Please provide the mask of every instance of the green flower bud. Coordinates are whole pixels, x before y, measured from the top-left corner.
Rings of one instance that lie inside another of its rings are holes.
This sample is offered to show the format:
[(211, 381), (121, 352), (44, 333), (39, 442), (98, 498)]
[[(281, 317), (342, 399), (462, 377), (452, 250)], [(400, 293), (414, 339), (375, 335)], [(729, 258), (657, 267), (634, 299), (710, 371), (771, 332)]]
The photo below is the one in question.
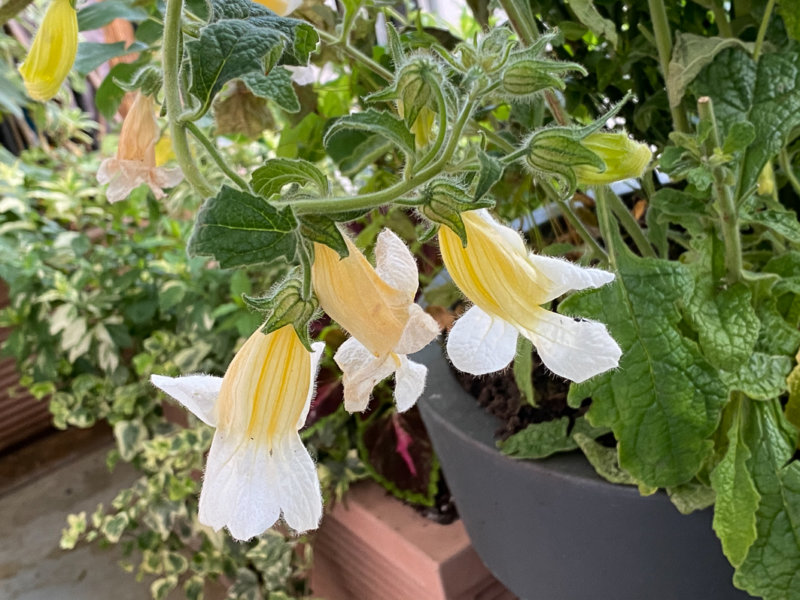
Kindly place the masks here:
[(395, 90), (404, 121), (409, 128), (413, 125), (423, 108), (437, 110), (437, 89), (441, 90), (444, 78), (439, 64), (431, 58), (423, 55), (413, 58), (400, 69), (396, 79)]
[(574, 166), (574, 171), (579, 185), (603, 185), (626, 179), (640, 177), (652, 158), (652, 153), (649, 147), (645, 144), (634, 141), (624, 132), (611, 133), (607, 132), (597, 132), (589, 135), (580, 142), (582, 146), (600, 157), (603, 163), (603, 168), (599, 168), (594, 164), (585, 163)]
[(507, 66), (502, 76), (502, 88), (505, 93), (516, 98), (528, 97), (547, 88), (565, 89), (565, 83), (561, 78), (549, 72), (543, 67), (543, 62), (535, 59), (527, 59), (514, 62)]
[(599, 156), (583, 146), (576, 131), (565, 127), (553, 127), (536, 132), (528, 139), (528, 153), (525, 158), (527, 165), (536, 176), (555, 179), (559, 186), (565, 188), (562, 192), (564, 196), (569, 196), (576, 190), (578, 183), (575, 170), (580, 165), (589, 165), (600, 171), (605, 170), (605, 165)]
[(466, 229), (460, 215), (464, 212), (494, 206), (494, 201), (484, 198), (475, 201), (459, 184), (443, 178), (432, 182), (425, 188), (422, 195), (423, 203), (418, 210), (424, 217), (437, 224), (446, 226), (457, 233), (465, 247), (467, 240)]

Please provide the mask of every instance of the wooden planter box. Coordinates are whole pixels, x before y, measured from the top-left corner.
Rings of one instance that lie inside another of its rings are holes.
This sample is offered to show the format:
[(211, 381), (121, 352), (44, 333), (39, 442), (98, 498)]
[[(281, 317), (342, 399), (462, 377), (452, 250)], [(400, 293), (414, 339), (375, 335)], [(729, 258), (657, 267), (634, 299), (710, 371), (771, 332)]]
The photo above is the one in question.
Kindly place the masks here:
[(337, 505), (326, 514), (314, 539), (314, 560), (311, 579), (312, 594), (330, 600), (512, 600), (516, 597), (491, 575), (473, 549), (461, 521), (446, 525), (437, 524), (422, 517), (416, 511), (387, 494), (380, 486), (370, 481), (354, 485), (348, 493), (345, 503)]

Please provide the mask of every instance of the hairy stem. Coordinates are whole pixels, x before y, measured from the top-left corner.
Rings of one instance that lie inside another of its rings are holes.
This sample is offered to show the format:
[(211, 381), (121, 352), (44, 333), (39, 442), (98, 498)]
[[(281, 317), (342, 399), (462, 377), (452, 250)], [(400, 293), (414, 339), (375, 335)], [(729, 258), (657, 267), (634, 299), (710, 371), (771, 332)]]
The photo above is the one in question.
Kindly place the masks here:
[[(726, 276), (728, 283), (732, 284), (742, 280), (742, 251), (736, 204), (730, 188), (725, 182), (725, 175), (722, 166), (713, 168), (714, 190), (717, 202), (717, 210), (720, 216), (720, 224), (725, 250), (725, 256)], [(707, 97), (701, 97), (698, 101), (698, 114), (702, 120), (707, 120), (712, 124), (710, 142), (716, 148), (720, 148), (720, 139), (711, 99)]]
[(165, 98), (170, 135), (173, 149), (178, 163), (185, 177), (196, 191), (205, 197), (213, 195), (213, 189), (200, 172), (190, 153), (186, 129), (179, 119), (182, 111), (182, 104), (179, 83), (179, 73), (182, 50), (181, 35), (182, 0), (168, 0), (166, 10), (163, 38), (163, 66)]
[(374, 73), (387, 81), (392, 81), (393, 74), (376, 62), (371, 59), (355, 48), (351, 46), (347, 40), (340, 39), (324, 31), (316, 30), (321, 39), (331, 46), (337, 47), (350, 57), (362, 64)]
[(183, 125), (205, 149), (208, 154), (227, 177), (233, 181), (242, 191), (250, 191), (250, 186), (234, 171), (230, 167), (219, 153), (214, 145), (193, 122), (186, 122)]

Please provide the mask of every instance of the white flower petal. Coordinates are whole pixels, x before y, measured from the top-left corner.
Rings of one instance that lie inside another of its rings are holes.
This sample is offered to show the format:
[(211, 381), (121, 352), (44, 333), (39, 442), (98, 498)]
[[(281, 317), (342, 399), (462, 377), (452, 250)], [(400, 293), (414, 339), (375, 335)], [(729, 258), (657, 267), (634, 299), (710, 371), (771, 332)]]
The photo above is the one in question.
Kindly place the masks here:
[(277, 470), (264, 440), (253, 440), (241, 435), (233, 435), (217, 430), (213, 439), (207, 462), (203, 485), (200, 497), (198, 517), (199, 521), (217, 530), (227, 527), (234, 538), (243, 541), (261, 534), (276, 522), (280, 514)]
[(308, 394), (305, 405), (296, 425), (298, 431), (304, 426), (311, 404), (315, 391), (316, 382), (320, 361), (326, 345), (322, 342), (316, 342), (312, 344), (310, 379)]
[(547, 368), (558, 375), (578, 383), (618, 366), (622, 351), (618, 345), (608, 332), (605, 325), (596, 321), (579, 320), (542, 309), (537, 309), (535, 330), (521, 332), (534, 344), (541, 359)]
[(152, 167), (150, 171), (151, 183), (161, 189), (174, 187), (178, 185), (184, 178), (181, 168)]
[(393, 373), (397, 366), (391, 357), (375, 357), (370, 351), (354, 338), (350, 338), (339, 347), (334, 357), (335, 361), (343, 373), (343, 382), (345, 407), (348, 412), (361, 412), (367, 408), (372, 390), (376, 384)]
[(405, 355), (400, 357), (401, 365), (395, 373), (395, 388), (394, 395), (398, 412), (404, 412), (413, 406), (421, 395), (424, 389), (427, 373), (427, 367), (409, 360)]
[(569, 291), (600, 287), (609, 283), (615, 278), (614, 273), (600, 269), (583, 267), (574, 263), (558, 258), (543, 256), (531, 253), (528, 258), (535, 268), (542, 273), (552, 282), (552, 286), (545, 290), (546, 296), (543, 302), (547, 302), (564, 294)]
[(414, 353), (420, 350), (438, 336), (440, 330), (438, 324), (434, 318), (427, 313), (418, 305), (413, 303), (409, 305), (409, 318), (404, 329), (400, 340), (395, 348), (396, 354), (409, 354)]
[(215, 409), (217, 399), (222, 383), (222, 378), (208, 375), (192, 375), (175, 378), (157, 375), (151, 375), (151, 383), (175, 399), (205, 423), (211, 426), (216, 426), (217, 420)]
[(419, 285), (417, 264), (413, 256), (403, 241), (389, 229), (384, 229), (378, 236), (375, 249), (376, 261), (375, 269), (379, 277), (390, 286), (408, 295), (409, 302), (413, 302)]
[(447, 344), (447, 354), (454, 366), (460, 370), (475, 375), (485, 374), (503, 369), (512, 361), (516, 353), (517, 331), (512, 325), (498, 318), (492, 317), (477, 306), (473, 306), (456, 321), (449, 334)]
[(314, 462), (297, 434), (292, 434), (281, 440), (273, 450), (273, 458), (276, 475), (276, 491), (285, 522), (298, 533), (317, 528), (322, 515), (322, 499), (320, 486)]

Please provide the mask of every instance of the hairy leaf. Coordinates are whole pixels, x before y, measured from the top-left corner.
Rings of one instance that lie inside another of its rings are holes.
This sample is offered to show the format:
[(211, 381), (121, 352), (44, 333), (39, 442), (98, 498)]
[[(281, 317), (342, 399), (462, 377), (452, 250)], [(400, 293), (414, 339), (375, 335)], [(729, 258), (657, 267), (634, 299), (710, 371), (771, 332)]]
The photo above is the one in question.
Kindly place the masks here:
[(278, 66), (274, 68), (266, 75), (260, 71), (246, 74), (241, 78), (249, 90), (258, 97), (270, 99), (287, 112), (292, 113), (298, 113), (301, 107), (293, 86), (290, 73), (287, 69)]
[(405, 125), (403, 120), (386, 111), (381, 111), (371, 108), (366, 111), (339, 118), (328, 129), (324, 138), (324, 143), (327, 147), (332, 135), (340, 131), (350, 129), (365, 131), (381, 135), (408, 154), (413, 154), (415, 150), (414, 136)]
[(760, 352), (754, 352), (748, 358), (737, 370), (733, 371), (720, 370), (720, 375), (731, 390), (737, 390), (742, 392), (752, 399), (761, 400), (766, 400), (774, 398), (786, 391), (786, 378), (791, 368), (792, 362), (790, 356), (778, 355), (771, 355)]
[(478, 150), (478, 157), (481, 167), (475, 192), (474, 199), (478, 200), (486, 194), (492, 187), (496, 183), (502, 178), (504, 168), (500, 161), (481, 150)]
[(559, 306), (559, 312), (596, 319), (606, 324), (624, 352), (618, 369), (603, 374), (581, 384), (572, 384), (568, 399), (573, 407), (586, 397), (593, 397), (587, 417), (593, 425), (610, 427), (619, 441), (619, 458), (621, 466), (646, 485), (657, 487), (675, 486), (688, 481), (698, 472), (712, 449), (712, 442), (708, 439), (717, 427), (721, 409), (727, 398), (726, 390), (716, 371), (703, 357), (695, 343), (684, 337), (678, 327), (681, 317), (676, 305), (692, 293), (692, 277), (682, 264), (656, 259), (644, 259), (634, 256), (617, 237), (618, 252), (615, 282), (598, 290), (572, 296)]
[(328, 193), (328, 182), (324, 174), (310, 162), (300, 159), (276, 158), (267, 161), (264, 165), (253, 172), (252, 179), (253, 190), (260, 195), (267, 198), (279, 193), (285, 185), (296, 183), (300, 185), (313, 185), (319, 194), (324, 195)]
[(525, 459), (534, 459), (543, 458), (556, 453), (568, 451), (578, 448), (578, 444), (573, 437), (577, 434), (593, 439), (608, 432), (608, 429), (592, 427), (583, 417), (576, 419), (571, 431), (569, 431), (571, 418), (567, 417), (562, 417), (558, 419), (531, 424), (521, 431), (498, 443), (498, 448), (505, 454), (514, 458)]
[(219, 193), (205, 202), (198, 214), (194, 229), (188, 245), (190, 255), (213, 256), (225, 268), (270, 262), (279, 258), (290, 258), (294, 256), (296, 243), (295, 230), (297, 223), (289, 207), (279, 210), (268, 203), (264, 198), (223, 186)]

